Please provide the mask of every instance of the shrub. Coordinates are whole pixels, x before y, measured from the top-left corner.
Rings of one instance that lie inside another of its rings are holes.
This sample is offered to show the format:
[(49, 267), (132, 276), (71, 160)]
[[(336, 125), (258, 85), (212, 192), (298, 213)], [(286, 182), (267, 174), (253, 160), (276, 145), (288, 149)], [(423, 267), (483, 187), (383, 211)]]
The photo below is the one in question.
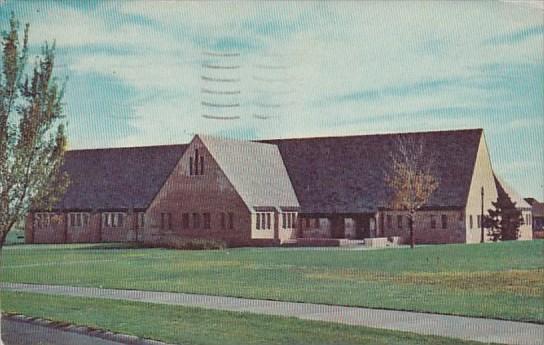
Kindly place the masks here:
[(164, 237), (157, 245), (158, 247), (171, 248), (169, 249), (192, 250), (210, 250), (225, 249), (227, 246), (226, 242), (222, 240), (208, 239), (194, 239), (175, 237)]

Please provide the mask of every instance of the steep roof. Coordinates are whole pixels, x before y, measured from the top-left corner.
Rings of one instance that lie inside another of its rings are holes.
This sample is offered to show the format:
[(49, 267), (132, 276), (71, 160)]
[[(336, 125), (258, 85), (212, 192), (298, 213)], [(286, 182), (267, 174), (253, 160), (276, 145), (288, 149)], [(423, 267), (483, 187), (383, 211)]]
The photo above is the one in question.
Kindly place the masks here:
[(278, 148), (274, 145), (238, 140), (230, 140), (198, 135), (201, 140), (246, 204), (250, 208), (267, 206), (282, 207), (300, 207), (290, 181)]
[(469, 190), (479, 144), (483, 131), (480, 129), (374, 135), (267, 140), (259, 142), (277, 144), (301, 206), (301, 212), (310, 213), (343, 213), (374, 212), (379, 207), (385, 207), (388, 203), (391, 193), (384, 180), (384, 172), (390, 164), (388, 156), (397, 146), (400, 136), (412, 138), (423, 143), (424, 147), (435, 155), (433, 170), (439, 181), (439, 187), (431, 196), (427, 206), (433, 208), (460, 208), (466, 205)]
[(81, 150), (67, 151), (62, 169), (69, 174), (70, 184), (64, 196), (54, 208), (57, 209), (90, 210), (126, 209), (130, 208), (141, 209), (147, 208), (155, 195), (164, 183), (188, 145), (167, 145), (159, 146)]
[(507, 183), (500, 177), (496, 174), (494, 174), (495, 180), (496, 185), (498, 190), (502, 190), (503, 191), (509, 196), (512, 201), (516, 203), (516, 207), (522, 209), (529, 209), (532, 207), (531, 206), (525, 199), (521, 197), (519, 193), (516, 191)]

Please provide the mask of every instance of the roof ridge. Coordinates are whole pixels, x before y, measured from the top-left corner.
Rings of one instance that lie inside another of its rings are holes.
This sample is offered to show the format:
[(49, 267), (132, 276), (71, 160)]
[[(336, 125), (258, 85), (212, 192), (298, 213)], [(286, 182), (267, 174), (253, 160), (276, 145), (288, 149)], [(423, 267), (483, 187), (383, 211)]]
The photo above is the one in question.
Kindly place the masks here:
[(67, 152), (73, 152), (92, 151), (123, 150), (139, 149), (154, 148), (158, 148), (179, 147), (186, 146), (190, 143), (184, 143), (180, 144), (161, 144), (157, 145), (139, 146), (114, 147), (96, 148), (73, 149), (72, 149), (65, 151)]
[(444, 133), (474, 132), (476, 131), (483, 132), (484, 128), (468, 128), (464, 129), (453, 129), (441, 130), (423, 131), (401, 132), (376, 133), (368, 134), (359, 134), (337, 135), (338, 136), (330, 135), (320, 136), (302, 137), (280, 138), (258, 139), (250, 140), (256, 142), (280, 141), (295, 140), (318, 139), (330, 139), (347, 138), (370, 137), (388, 136), (397, 135), (427, 134)]

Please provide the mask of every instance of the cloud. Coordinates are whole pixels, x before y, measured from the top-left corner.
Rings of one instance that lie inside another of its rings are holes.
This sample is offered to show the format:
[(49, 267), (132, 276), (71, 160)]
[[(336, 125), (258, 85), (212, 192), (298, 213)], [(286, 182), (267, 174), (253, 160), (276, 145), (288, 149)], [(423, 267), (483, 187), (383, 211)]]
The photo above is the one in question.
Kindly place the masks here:
[(483, 42), (489, 44), (497, 45), (506, 44), (516, 44), (525, 40), (542, 38), (544, 35), (544, 25), (535, 26), (526, 28), (505, 34), (498, 35), (494, 37), (488, 39)]
[[(505, 137), (516, 135), (517, 147), (527, 148), (527, 158), (539, 154), (528, 135), (542, 130), (544, 66), (542, 60), (544, 42), (542, 12), (536, 8), (503, 2), (441, 2), (419, 1), (393, 2), (261, 2), (191, 2), (163, 1), (150, 4), (144, 1), (88, 3), (18, 2), (13, 4), (32, 25), (33, 44), (57, 38), (58, 58), (73, 83), (88, 83), (90, 87), (74, 86), (82, 97), (71, 97), (72, 111), (87, 114), (93, 111), (120, 113), (123, 118), (103, 120), (114, 125), (106, 131), (103, 125), (95, 125), (96, 138), (84, 132), (89, 122), (72, 126), (72, 136), (79, 146), (137, 145), (184, 142), (195, 132), (249, 138), (259, 138), (481, 127), (485, 128), (496, 161), (514, 161), (516, 150), (503, 143)], [(240, 103), (240, 108), (208, 109), (201, 102)], [(241, 66), (232, 70), (204, 69), (203, 64)], [(239, 53), (233, 57), (204, 56), (205, 51)], [(236, 120), (213, 120), (202, 117), (207, 112), (214, 116), (237, 116)], [(202, 80), (203, 75), (217, 79), (237, 79), (231, 84)], [(202, 93), (202, 88), (219, 91), (241, 91), (230, 95)], [(90, 108), (91, 102), (102, 103), (103, 107)]]

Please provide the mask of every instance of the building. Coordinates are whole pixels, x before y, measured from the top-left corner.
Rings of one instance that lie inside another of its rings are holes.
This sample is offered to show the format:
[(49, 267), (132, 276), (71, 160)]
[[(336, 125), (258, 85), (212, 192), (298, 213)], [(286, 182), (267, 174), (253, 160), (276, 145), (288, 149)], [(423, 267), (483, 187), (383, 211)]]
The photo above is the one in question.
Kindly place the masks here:
[(533, 198), (525, 198), (525, 201), (531, 205), (532, 225), (533, 231), (544, 231), (544, 203), (540, 202), (537, 200)]
[[(64, 169), (72, 178), (72, 183), (62, 200), (49, 212), (35, 211), (29, 214), (26, 229), (28, 243), (100, 242), (105, 241), (142, 241), (150, 243), (160, 243), (177, 237), (219, 239), (234, 245), (274, 245), (298, 238), (345, 238), (358, 239), (399, 236), (408, 239), (407, 214), (388, 208), (391, 191), (384, 181), (384, 173), (390, 165), (390, 153), (396, 149), (400, 136), (414, 138), (434, 155), (433, 170), (440, 184), (426, 205), (415, 217), (416, 243), (472, 243), (480, 241), (482, 203), (486, 212), (497, 198), (497, 185), (482, 129), (414, 133), (249, 141), (229, 140), (197, 135), (186, 145), (71, 151), (67, 153)], [(524, 232), (522, 238), (530, 240), (531, 235)]]

